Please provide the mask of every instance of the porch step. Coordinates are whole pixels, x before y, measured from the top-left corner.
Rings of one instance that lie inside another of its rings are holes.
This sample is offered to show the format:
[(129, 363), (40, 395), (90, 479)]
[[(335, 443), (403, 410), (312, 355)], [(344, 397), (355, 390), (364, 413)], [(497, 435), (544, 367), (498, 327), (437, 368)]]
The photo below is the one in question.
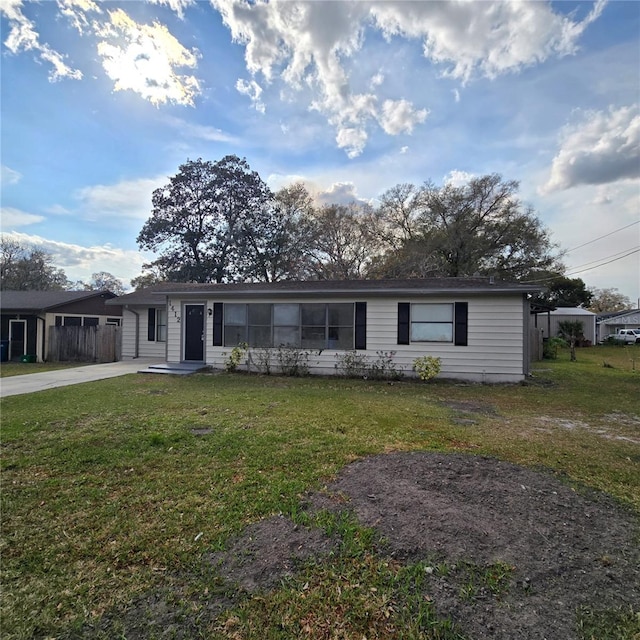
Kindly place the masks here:
[(138, 370), (138, 373), (171, 374), (172, 375), (188, 375), (208, 369), (208, 366), (201, 363), (162, 363), (150, 365), (145, 369)]

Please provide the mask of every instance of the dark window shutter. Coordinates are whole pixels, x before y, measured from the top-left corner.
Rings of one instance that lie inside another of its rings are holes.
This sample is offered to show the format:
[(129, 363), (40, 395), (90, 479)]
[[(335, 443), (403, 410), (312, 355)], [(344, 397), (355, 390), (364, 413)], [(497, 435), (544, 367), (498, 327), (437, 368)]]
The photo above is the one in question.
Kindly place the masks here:
[(148, 308), (148, 341), (155, 341), (156, 325), (156, 308)]
[(222, 346), (223, 342), (223, 303), (218, 302), (213, 304), (213, 346)]
[(467, 346), (468, 342), (468, 303), (464, 302), (456, 302), (454, 308), (454, 344), (457, 346)]
[(397, 344), (410, 344), (410, 303), (404, 303), (400, 302), (398, 305), (398, 316), (397, 339)]
[(360, 350), (366, 350), (366, 320), (367, 302), (355, 302), (355, 349)]
[(62, 316), (55, 315), (55, 325), (56, 327), (63, 326)]

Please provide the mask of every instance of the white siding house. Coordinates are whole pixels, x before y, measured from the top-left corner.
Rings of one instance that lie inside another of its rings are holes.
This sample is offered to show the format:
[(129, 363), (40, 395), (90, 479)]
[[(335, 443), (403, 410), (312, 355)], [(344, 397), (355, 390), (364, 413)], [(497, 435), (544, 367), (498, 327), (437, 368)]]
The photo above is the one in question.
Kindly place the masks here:
[(224, 368), (231, 351), (239, 343), (248, 343), (250, 353), (276, 353), (281, 344), (305, 351), (310, 374), (334, 375), (339, 358), (350, 351), (373, 361), (383, 353), (391, 356), (395, 366), (410, 377), (414, 358), (425, 355), (440, 357), (442, 365), (440, 377), (483, 382), (519, 382), (530, 372), (528, 345), (530, 314), (529, 295), (539, 291), (537, 287), (495, 281), (487, 278), (441, 278), (394, 281), (328, 281), (228, 284), (165, 284), (118, 298), (123, 310), (123, 357), (162, 356), (169, 363), (199, 362), (217, 368)]

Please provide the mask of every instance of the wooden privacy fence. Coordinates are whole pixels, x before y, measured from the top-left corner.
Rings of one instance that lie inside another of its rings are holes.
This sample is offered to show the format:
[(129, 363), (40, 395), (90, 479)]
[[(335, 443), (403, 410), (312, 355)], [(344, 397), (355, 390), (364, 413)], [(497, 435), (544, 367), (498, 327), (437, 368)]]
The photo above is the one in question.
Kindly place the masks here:
[(532, 328), (530, 331), (530, 361), (534, 362), (543, 360), (544, 347), (543, 338), (543, 330), (536, 328)]
[(63, 361), (96, 362), (100, 363), (116, 361), (120, 359), (121, 351), (121, 327), (107, 325), (85, 327), (69, 326), (49, 327), (49, 335), (47, 361)]

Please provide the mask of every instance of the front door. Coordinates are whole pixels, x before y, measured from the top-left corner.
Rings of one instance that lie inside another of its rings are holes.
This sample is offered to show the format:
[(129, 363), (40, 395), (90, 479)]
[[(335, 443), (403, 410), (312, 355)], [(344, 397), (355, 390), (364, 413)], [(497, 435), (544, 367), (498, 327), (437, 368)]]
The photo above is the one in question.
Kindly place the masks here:
[(184, 308), (185, 325), (184, 326), (184, 361), (204, 361), (204, 305), (198, 304), (191, 305), (187, 304)]
[(26, 354), (26, 345), (27, 325), (26, 320), (9, 320), (9, 341), (10, 346), (9, 351), (9, 359), (16, 359)]

